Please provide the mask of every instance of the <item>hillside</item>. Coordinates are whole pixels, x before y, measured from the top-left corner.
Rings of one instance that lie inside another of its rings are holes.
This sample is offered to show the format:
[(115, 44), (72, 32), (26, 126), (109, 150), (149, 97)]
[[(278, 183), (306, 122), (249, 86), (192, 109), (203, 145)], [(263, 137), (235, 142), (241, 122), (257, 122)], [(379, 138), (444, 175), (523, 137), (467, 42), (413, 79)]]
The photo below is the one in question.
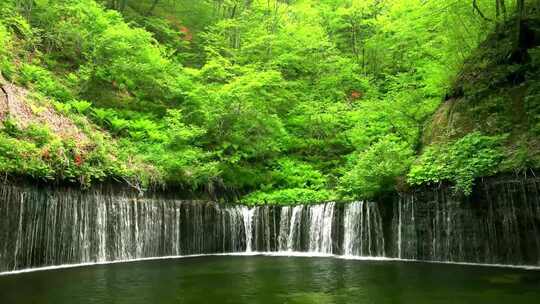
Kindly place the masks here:
[[(478, 0), (473, 11), (469, 1), (452, 2), (411, 0), (389, 1), (310, 0), (288, 1), (157, 1), (35, 0), (29, 5), (13, 0), (1, 2), (0, 8), (0, 67), (3, 86), (12, 102), (3, 102), (0, 161), (0, 171), (7, 177), (23, 176), (49, 183), (69, 183), (88, 187), (96, 183), (113, 181), (128, 184), (142, 191), (153, 188), (176, 190), (219, 200), (233, 200), (248, 203), (305, 203), (321, 201), (369, 199), (417, 185), (453, 181), (457, 190), (467, 193), (477, 177), (538, 166), (537, 79), (537, 4), (531, 2), (522, 10), (515, 6), (521, 1), (507, 3), (503, 15), (494, 0)], [(518, 44), (514, 31), (523, 34)], [(516, 29), (516, 20), (522, 20), (520, 30)]]
[(522, 33), (518, 36), (515, 22), (508, 22), (488, 37), (467, 60), (444, 101), (424, 128), (422, 140), (423, 154), (413, 167), (410, 177), (415, 183), (438, 182), (445, 180), (453, 181), (468, 191), (474, 178), (491, 175), (496, 173), (535, 174), (528, 169), (540, 168), (540, 19), (533, 16), (522, 21), (521, 28)]
[(0, 125), (2, 129), (0, 136), (0, 170), (6, 177), (21, 177), (28, 176), (36, 179), (55, 183), (66, 182), (87, 187), (98, 181), (108, 180), (116, 180), (129, 183), (129, 177), (133, 175), (135, 171), (130, 171), (128, 163), (118, 159), (118, 146), (109, 134), (93, 124), (84, 116), (72, 111), (65, 105), (50, 100), (42, 95), (34, 93), (7, 81), (0, 75)]

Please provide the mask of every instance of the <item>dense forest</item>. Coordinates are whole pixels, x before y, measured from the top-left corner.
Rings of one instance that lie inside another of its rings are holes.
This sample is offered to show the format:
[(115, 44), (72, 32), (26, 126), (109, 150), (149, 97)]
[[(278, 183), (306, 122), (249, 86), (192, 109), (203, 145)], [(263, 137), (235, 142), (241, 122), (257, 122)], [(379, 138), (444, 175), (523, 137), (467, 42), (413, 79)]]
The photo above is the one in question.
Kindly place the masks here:
[(118, 181), (140, 190), (159, 188), (177, 189), (216, 199), (233, 199), (248, 203), (296, 203), (375, 198), (386, 193), (420, 185), (451, 183), (458, 192), (469, 194), (476, 178), (502, 173), (528, 174), (540, 166), (540, 0), (212, 0), (7, 0), (0, 2), (0, 120), (0, 171), (5, 178), (22, 177), (86, 187), (105, 181)]

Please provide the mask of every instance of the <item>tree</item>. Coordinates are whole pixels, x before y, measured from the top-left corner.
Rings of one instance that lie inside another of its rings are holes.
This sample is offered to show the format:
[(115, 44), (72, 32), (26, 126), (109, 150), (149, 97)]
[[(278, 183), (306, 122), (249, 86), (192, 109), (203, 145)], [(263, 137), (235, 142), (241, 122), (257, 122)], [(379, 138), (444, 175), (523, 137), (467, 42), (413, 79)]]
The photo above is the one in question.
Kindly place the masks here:
[(154, 0), (152, 3), (151, 7), (148, 10), (146, 14), (147, 15), (153, 14), (152, 13), (156, 7), (159, 2), (159, 0)]

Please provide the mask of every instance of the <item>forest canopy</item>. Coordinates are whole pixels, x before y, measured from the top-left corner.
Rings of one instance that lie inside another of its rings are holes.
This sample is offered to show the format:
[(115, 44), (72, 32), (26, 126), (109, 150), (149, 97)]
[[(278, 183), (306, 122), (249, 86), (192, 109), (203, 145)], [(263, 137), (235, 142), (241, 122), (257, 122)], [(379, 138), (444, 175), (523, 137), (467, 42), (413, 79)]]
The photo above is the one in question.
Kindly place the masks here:
[[(140, 190), (157, 187), (181, 189), (209, 197), (240, 200), (249, 203), (304, 203), (333, 200), (370, 199), (404, 187), (448, 181), (467, 194), (476, 178), (504, 170), (539, 166), (535, 156), (525, 155), (518, 161), (501, 165), (506, 156), (503, 146), (509, 135), (504, 130), (495, 134), (474, 129), (462, 138), (450, 137), (434, 144), (425, 142), (425, 129), (437, 109), (452, 93), (469, 58), (478, 52), (478, 46), (493, 33), (508, 33), (510, 49), (519, 48), (522, 20), (538, 14), (539, 3), (535, 1), (483, 0), (442, 1), (430, 0), (118, 0), (7, 0), (0, 3), (0, 70), (5, 81), (26, 88), (33, 115), (41, 118), (50, 106), (80, 129), (81, 136), (65, 136), (40, 123), (21, 123), (14, 114), (5, 115), (0, 134), (0, 172), (10, 175), (22, 175), (44, 180), (76, 183), (87, 186), (106, 179), (124, 182)], [(530, 113), (540, 111), (535, 100)], [(540, 130), (536, 124), (530, 130)]]

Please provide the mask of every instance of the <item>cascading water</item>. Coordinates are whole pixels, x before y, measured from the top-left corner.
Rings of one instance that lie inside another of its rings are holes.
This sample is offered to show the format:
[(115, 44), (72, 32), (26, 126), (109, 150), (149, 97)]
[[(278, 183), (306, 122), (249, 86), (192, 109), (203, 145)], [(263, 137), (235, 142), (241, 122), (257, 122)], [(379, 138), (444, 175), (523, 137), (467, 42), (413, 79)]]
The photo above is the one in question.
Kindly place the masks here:
[(384, 256), (384, 243), (383, 230), (377, 206), (375, 203), (354, 202), (349, 204), (345, 207), (344, 224), (344, 235), (343, 254), (350, 256)]
[(279, 251), (289, 251), (289, 238), (291, 227), (292, 214), (293, 208), (287, 206), (281, 207), (280, 220), (280, 224), (278, 240), (278, 246)]
[(407, 259), (496, 264), (531, 265), (540, 265), (540, 198), (538, 188), (540, 182), (537, 178), (505, 181), (491, 181), (480, 184), (472, 197), (466, 198), (454, 194), (452, 189), (446, 188), (426, 190), (411, 194), (403, 195), (395, 202), (393, 224), (394, 256)]
[(292, 251), (301, 248), (301, 238), (300, 240), (302, 225), (302, 217), (304, 206), (300, 205), (301, 206), (295, 206), (292, 210), (292, 214), (289, 222), (283, 222), (282, 225), (287, 232), (288, 229), (288, 236), (284, 244), (286, 247), (287, 251)]
[(196, 254), (279, 251), (284, 252), (306, 252), (352, 256), (393, 257), (408, 259), (505, 264), (540, 265), (540, 212), (539, 179), (521, 181), (482, 184), (469, 199), (455, 196), (449, 189), (433, 189), (410, 194), (402, 194), (393, 205), (369, 202), (357, 202), (345, 204), (332, 203), (290, 206), (261, 206), (251, 207), (196, 201), (186, 201), (163, 198), (158, 196), (140, 197), (130, 191), (107, 191), (103, 190), (81, 191), (72, 189), (27, 187), (0, 185), (0, 272), (44, 266), (126, 260), (150, 257), (173, 256)]
[(332, 234), (333, 218), (335, 203), (326, 203), (328, 204), (317, 205), (309, 208), (309, 214), (310, 218), (309, 227), (309, 252), (332, 253)]
[(0, 190), (0, 271), (20, 269), (42, 266), (122, 260), (150, 257), (182, 255), (188, 254), (245, 251), (244, 218), (239, 207), (231, 206), (219, 206), (214, 203), (183, 201), (154, 198), (138, 198), (134, 195), (123, 193), (106, 194), (101, 192), (83, 192), (70, 190), (60, 191), (47, 191), (35, 189), (3, 186)]
[[(265, 206), (249, 207), (200, 202), (174, 200), (157, 197), (139, 197), (132, 192), (80, 191), (69, 189), (43, 189), (2, 185), (0, 191), (0, 271), (5, 271), (45, 266), (125, 260), (153, 257), (226, 252), (262, 252), (275, 251), (341, 254), (343, 235), (339, 232), (343, 214), (336, 203), (290, 206)], [(371, 231), (370, 238), (374, 240), (383, 239), (382, 233), (377, 227), (382, 225), (377, 211), (369, 219), (353, 213), (347, 213), (346, 223), (358, 222), (365, 231)], [(362, 250), (346, 253), (356, 255), (377, 254), (383, 250), (381, 242), (370, 242), (362, 237), (349, 236), (354, 234), (346, 234), (347, 242), (367, 242), (364, 248), (377, 248), (372, 251)], [(369, 210), (376, 209), (377, 204), (364, 204)]]
[(246, 248), (246, 252), (250, 252), (252, 251), (253, 239), (253, 216), (255, 209), (250, 209), (246, 207), (242, 208), (241, 207), (242, 213), (245, 232)]

